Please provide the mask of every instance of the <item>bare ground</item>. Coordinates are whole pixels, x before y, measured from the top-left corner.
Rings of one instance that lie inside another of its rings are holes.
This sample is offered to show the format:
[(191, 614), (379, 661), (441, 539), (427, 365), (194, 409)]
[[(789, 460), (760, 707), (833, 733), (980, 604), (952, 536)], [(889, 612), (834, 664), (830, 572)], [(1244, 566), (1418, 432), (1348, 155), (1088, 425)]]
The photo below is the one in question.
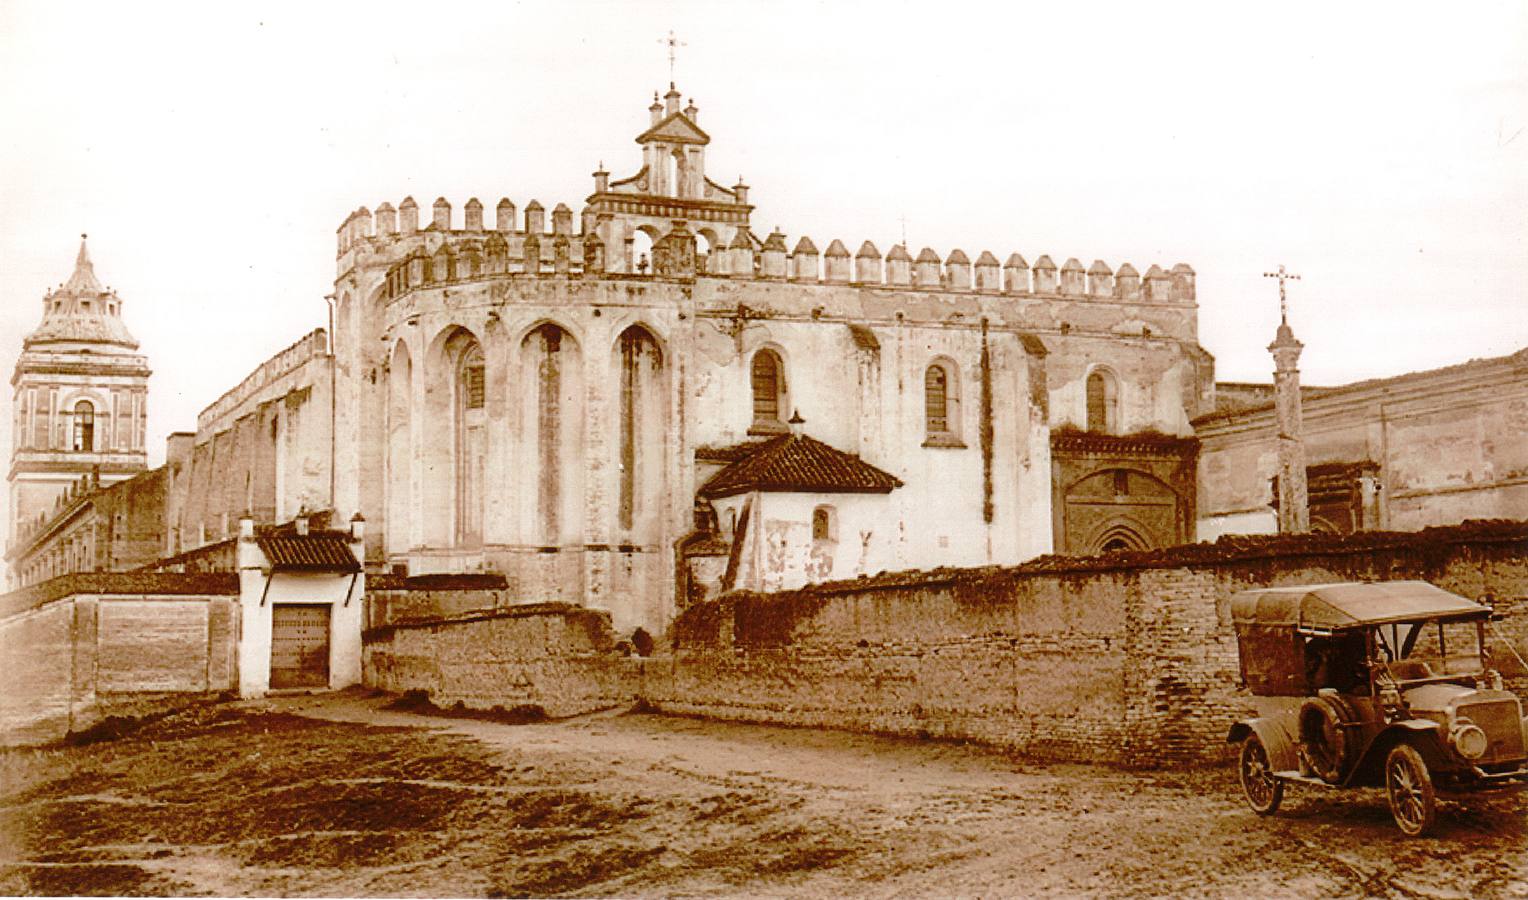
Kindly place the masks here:
[(850, 734), (734, 725), (648, 715), (605, 715), (564, 722), (516, 725), (430, 717), (383, 709), (385, 700), (353, 693), (206, 707), (151, 723), (113, 741), (0, 754), (0, 893), (355, 896), (690, 896), (1114, 895), (1528, 897), (1528, 798), (1523, 793), (1442, 805), (1437, 836), (1409, 841), (1393, 828), (1381, 794), (1294, 789), (1279, 816), (1263, 820), (1245, 809), (1229, 769), (1137, 774), (1095, 767), (1032, 764), (976, 748)]

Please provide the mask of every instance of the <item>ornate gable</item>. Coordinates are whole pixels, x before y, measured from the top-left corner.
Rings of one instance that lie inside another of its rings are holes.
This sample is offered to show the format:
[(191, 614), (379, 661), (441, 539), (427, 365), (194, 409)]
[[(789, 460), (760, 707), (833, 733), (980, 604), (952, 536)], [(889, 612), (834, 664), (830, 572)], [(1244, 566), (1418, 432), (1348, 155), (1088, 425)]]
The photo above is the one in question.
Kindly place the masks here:
[(637, 137), (636, 141), (641, 144), (654, 142), (707, 145), (710, 141), (709, 135), (680, 110), (667, 116)]

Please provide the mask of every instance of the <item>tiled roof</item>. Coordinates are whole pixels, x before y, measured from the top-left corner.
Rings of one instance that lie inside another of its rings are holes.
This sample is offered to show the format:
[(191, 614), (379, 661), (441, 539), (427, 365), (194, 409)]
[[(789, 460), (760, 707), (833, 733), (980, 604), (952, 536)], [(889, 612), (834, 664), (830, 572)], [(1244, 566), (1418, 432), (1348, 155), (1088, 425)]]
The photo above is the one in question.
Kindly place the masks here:
[(289, 534), (257, 536), (256, 542), (274, 569), (354, 572), (361, 568), (343, 535), (327, 533), (302, 535)]
[(779, 436), (760, 443), (749, 453), (733, 462), (709, 480), (700, 492), (703, 497), (712, 498), (730, 496), (749, 491), (821, 493), (887, 493), (903, 484), (900, 480), (851, 454), (845, 453), (808, 436), (791, 434)]

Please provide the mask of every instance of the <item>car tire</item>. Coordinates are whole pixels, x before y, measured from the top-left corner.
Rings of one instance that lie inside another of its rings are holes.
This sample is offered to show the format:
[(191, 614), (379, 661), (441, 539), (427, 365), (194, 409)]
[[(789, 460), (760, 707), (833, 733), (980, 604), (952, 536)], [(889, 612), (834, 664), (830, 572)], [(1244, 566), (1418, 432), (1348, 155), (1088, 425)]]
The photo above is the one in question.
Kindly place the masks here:
[(1249, 805), (1256, 814), (1263, 816), (1273, 815), (1281, 805), (1284, 789), (1284, 782), (1274, 776), (1265, 747), (1257, 735), (1251, 735), (1243, 741), (1240, 749), (1238, 770), (1244, 795)]
[(1394, 747), (1387, 756), (1384, 769), (1386, 790), (1393, 818), (1402, 832), (1411, 837), (1423, 835), (1433, 827), (1436, 814), (1436, 796), (1429, 770), (1421, 755), (1411, 744), (1402, 743)]
[(1310, 770), (1328, 784), (1339, 784), (1350, 769), (1356, 748), (1345, 724), (1356, 720), (1356, 715), (1349, 705), (1339, 697), (1327, 696), (1307, 699), (1300, 709), (1298, 718), (1301, 755)]

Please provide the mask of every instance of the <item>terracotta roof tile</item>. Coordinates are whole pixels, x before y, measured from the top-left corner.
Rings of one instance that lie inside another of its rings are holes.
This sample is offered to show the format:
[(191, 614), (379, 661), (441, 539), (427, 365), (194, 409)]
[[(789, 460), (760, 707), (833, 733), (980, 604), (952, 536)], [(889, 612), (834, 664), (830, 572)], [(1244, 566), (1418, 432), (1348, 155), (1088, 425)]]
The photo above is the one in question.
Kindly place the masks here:
[(903, 484), (900, 480), (851, 454), (845, 453), (805, 435), (782, 435), (763, 442), (712, 477), (700, 491), (702, 497), (713, 498), (730, 496), (749, 491), (821, 493), (887, 493)]
[(345, 538), (337, 534), (311, 534), (307, 535), (264, 535), (256, 538), (257, 544), (270, 562), (273, 569), (295, 569), (313, 571), (336, 571), (351, 572), (358, 571), (360, 567)]

